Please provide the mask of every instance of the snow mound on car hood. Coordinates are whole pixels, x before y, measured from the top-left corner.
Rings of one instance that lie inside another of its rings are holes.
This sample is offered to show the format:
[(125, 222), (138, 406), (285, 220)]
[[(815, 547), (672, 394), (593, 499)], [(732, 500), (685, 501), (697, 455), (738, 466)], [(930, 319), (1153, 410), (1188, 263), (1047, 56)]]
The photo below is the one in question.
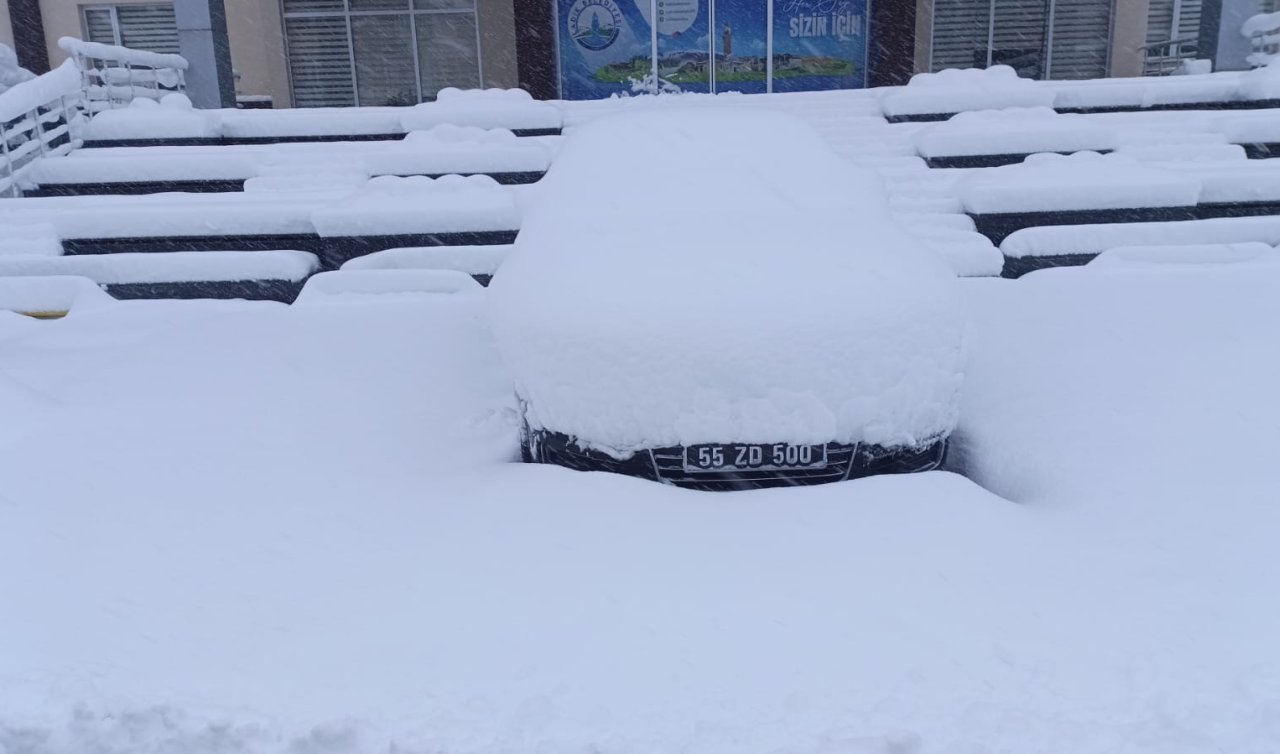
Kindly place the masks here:
[(846, 164), (809, 128), (785, 114), (747, 111), (722, 112), (679, 109), (602, 119), (574, 130), (527, 208), (519, 237), (491, 289), (493, 326), (533, 425), (574, 435), (584, 444), (622, 455), (639, 448), (718, 441), (771, 442), (865, 441), (888, 445), (917, 445), (950, 431), (956, 421), (963, 329), (954, 274), (890, 222), (884, 192), (873, 175)]

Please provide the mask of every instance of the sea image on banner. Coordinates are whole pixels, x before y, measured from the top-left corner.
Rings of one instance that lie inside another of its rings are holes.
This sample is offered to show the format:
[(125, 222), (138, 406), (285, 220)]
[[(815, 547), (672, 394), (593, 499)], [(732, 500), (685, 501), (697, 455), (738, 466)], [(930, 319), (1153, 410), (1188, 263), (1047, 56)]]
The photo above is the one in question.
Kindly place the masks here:
[(773, 43), (773, 90), (777, 92), (859, 88), (866, 87), (867, 35), (867, 0), (775, 0)]
[[(630, 78), (641, 78), (651, 70), (650, 47), (650, 28), (635, 0), (557, 0), (561, 96), (566, 99), (588, 99), (601, 98), (631, 90)], [(623, 71), (640, 71), (627, 77)]]

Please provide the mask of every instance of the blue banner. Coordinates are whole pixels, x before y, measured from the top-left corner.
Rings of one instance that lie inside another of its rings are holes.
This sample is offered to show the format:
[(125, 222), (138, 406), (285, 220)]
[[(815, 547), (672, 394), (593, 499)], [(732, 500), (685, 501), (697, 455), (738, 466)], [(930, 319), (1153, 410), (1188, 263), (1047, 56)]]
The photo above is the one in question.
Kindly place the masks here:
[[(660, 79), (688, 92), (727, 91), (755, 93), (768, 91), (769, 0), (657, 0), (657, 54)], [(592, 99), (633, 91), (633, 86), (652, 74), (652, 0), (557, 0), (561, 98)], [(773, 47), (773, 91), (800, 91), (864, 87), (866, 83), (866, 0), (774, 0)]]
[(866, 87), (867, 36), (867, 0), (775, 0), (773, 47), (773, 92), (784, 92), (858, 88)]

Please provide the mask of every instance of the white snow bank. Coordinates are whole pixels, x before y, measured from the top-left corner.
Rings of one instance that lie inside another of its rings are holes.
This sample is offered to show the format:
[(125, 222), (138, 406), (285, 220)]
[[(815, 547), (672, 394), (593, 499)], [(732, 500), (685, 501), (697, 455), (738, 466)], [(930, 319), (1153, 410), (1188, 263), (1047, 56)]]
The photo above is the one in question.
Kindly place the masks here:
[(1059, 210), (1080, 210), (1193, 206), (1198, 200), (1201, 184), (1193, 175), (1157, 169), (1120, 156), (1082, 152), (1071, 155), (1041, 154), (1029, 156), (1023, 163), (974, 172), (964, 180), (960, 188), (965, 210), (974, 214), (1007, 213)]
[(0, 92), (0, 122), (7, 122), (18, 118), (61, 97), (77, 95), (82, 85), (81, 73), (74, 61), (68, 60), (53, 70), (40, 76), (21, 81)]
[(1019, 78), (1011, 66), (997, 65), (986, 69), (948, 69), (935, 73), (920, 73), (913, 76), (907, 86), (886, 91), (880, 98), (882, 108), (886, 116), (897, 116), (998, 109), (1017, 107), (1053, 107), (1055, 95), (1054, 91), (1031, 80)]
[(1280, 169), (1268, 164), (1271, 160), (1245, 160), (1231, 163), (1209, 163), (1172, 164), (1168, 166), (1200, 181), (1202, 187), (1199, 199), (1200, 203), (1275, 202), (1280, 201)]
[(1246, 37), (1275, 32), (1280, 33), (1280, 12), (1271, 12), (1252, 15), (1241, 25), (1241, 35)]
[(62, 312), (96, 306), (113, 301), (93, 280), (83, 277), (61, 275), (57, 276), (27, 277), (16, 278), (0, 276), (0, 310), (30, 314)]
[(405, 131), (426, 130), (442, 124), (488, 128), (525, 129), (546, 129), (561, 128), (563, 121), (562, 111), (556, 106), (547, 102), (533, 100), (527, 92), (517, 89), (460, 90), (450, 87), (439, 91), (436, 101), (419, 104), (401, 115), (400, 124)]
[(345, 166), (341, 164), (318, 164), (309, 167), (303, 164), (277, 166), (259, 165), (255, 171), (259, 174), (245, 181), (243, 191), (250, 193), (305, 192), (324, 190), (360, 189), (367, 184), (370, 174), (360, 166)]
[(1273, 59), (1265, 66), (1240, 74), (1240, 83), (1239, 90), (1242, 98), (1254, 100), (1271, 100), (1280, 99), (1280, 59)]
[(1032, 107), (958, 113), (945, 122), (925, 127), (915, 137), (916, 148), (923, 157), (970, 155), (1018, 154), (1040, 152), (1074, 152), (1084, 150), (1111, 150), (1117, 146), (1117, 130), (1099, 125), (1085, 116), (1057, 113), (1050, 107)]
[(1210, 127), (1223, 134), (1226, 139), (1235, 144), (1280, 143), (1280, 110), (1267, 110), (1245, 115), (1234, 115), (1216, 119)]
[(973, 230), (960, 230), (936, 227), (908, 227), (908, 232), (922, 241), (925, 247), (945, 260), (960, 277), (993, 276), (1001, 274), (1004, 258), (999, 249), (985, 236)]
[(56, 256), (62, 254), (62, 246), (56, 229), (51, 223), (29, 222), (2, 222), (0, 226), (0, 258), (12, 255), (37, 256)]
[(316, 209), (342, 200), (348, 193), (341, 191), (299, 192), (264, 194), (237, 192), (200, 194), (172, 193), (130, 196), (99, 196), (32, 198), (0, 203), (0, 234), (14, 224), (42, 223), (54, 227), (57, 237), (62, 239), (283, 234), (314, 233), (311, 215)]
[(351, 259), (342, 265), (343, 270), (388, 269), (411, 269), (452, 270), (474, 275), (493, 275), (513, 249), (508, 245), (476, 245), (465, 246), (408, 247), (384, 250)]
[(480, 285), (468, 274), (450, 270), (406, 269), (346, 269), (320, 273), (308, 279), (294, 304), (303, 305), (359, 302), (370, 297), (416, 297), (426, 295), (451, 294), (482, 290)]
[(205, 111), (216, 113), (221, 135), (236, 138), (247, 138), (281, 136), (323, 136), (381, 134), (398, 134), (403, 132), (400, 122), (400, 115), (406, 109), (401, 107), (333, 107), (329, 108), (258, 109)]
[(1260, 242), (1272, 245), (1280, 244), (1280, 216), (1262, 216), (1169, 222), (1123, 223), (1028, 228), (1016, 231), (1003, 241), (1000, 248), (1006, 257), (1082, 254), (1099, 254), (1107, 249), (1122, 246), (1226, 244)]
[(0, 93), (18, 84), (36, 78), (35, 74), (20, 66), (15, 50), (10, 46), (0, 42)]
[(162, 106), (154, 100), (143, 98), (135, 98), (128, 107), (105, 110), (95, 115), (88, 123), (83, 134), (85, 141), (106, 140), (182, 138), (217, 138), (221, 132), (218, 111), (188, 109), (176, 106)]
[(1248, 159), (1244, 148), (1237, 144), (1225, 144), (1169, 145), (1154, 144), (1121, 146), (1113, 154), (1146, 163), (1167, 162), (1207, 162), (1244, 161)]
[[(567, 433), (616, 455), (644, 447), (719, 441), (774, 442), (864, 441), (889, 445), (914, 445), (950, 432), (960, 379), (961, 331), (954, 273), (890, 221), (885, 196), (874, 175), (844, 165), (816, 133), (791, 116), (763, 111), (672, 107), (596, 120), (573, 130), (532, 200), (512, 253), (490, 286), (494, 329), (533, 425)], [(760, 149), (765, 143), (786, 144), (785, 149)]]
[(372, 175), (392, 175), (545, 171), (551, 161), (551, 151), (543, 140), (517, 137), (508, 129), (488, 129), (472, 126), (458, 126), (443, 124), (426, 131), (412, 131), (395, 149), (366, 155), (364, 161)]
[(1123, 246), (1105, 250), (1086, 265), (1092, 269), (1119, 270), (1148, 270), (1156, 266), (1163, 269), (1182, 268), (1195, 270), (1205, 265), (1234, 264), (1251, 264), (1280, 265), (1280, 253), (1263, 242), (1234, 244), (1201, 244), (1154, 246)]
[(314, 254), (299, 251), (279, 250), (275, 251), (218, 251), (143, 253), (120, 253), (53, 257), (39, 256), (14, 256), (0, 257), (0, 277), (72, 275), (90, 279), (100, 284), (199, 282), (262, 280), (302, 280), (318, 269), (318, 262)]
[(96, 156), (81, 158), (82, 154), (99, 150), (78, 150), (70, 155), (62, 157), (45, 157), (34, 162), (23, 180), (37, 185), (49, 183), (102, 183), (204, 179), (217, 180), (237, 180), (252, 177), (257, 171), (254, 161), (247, 157), (206, 154), (178, 155)]
[(436, 179), (419, 176), (403, 177), (383, 176), (370, 179), (361, 190), (340, 201), (317, 209), (312, 215), (312, 222), (320, 236), (389, 235), (436, 232), (514, 230), (520, 228), (520, 217), (512, 192), (486, 175), (467, 176), (447, 175)]

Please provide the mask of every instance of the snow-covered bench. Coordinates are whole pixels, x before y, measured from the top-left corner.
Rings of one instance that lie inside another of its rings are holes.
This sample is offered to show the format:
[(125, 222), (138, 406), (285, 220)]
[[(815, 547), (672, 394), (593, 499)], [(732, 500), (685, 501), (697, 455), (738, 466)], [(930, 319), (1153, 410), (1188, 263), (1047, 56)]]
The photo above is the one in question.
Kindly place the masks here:
[(1015, 232), (1001, 243), (1000, 249), (1005, 258), (1003, 277), (1015, 278), (1034, 270), (1052, 267), (1083, 265), (1108, 249), (1131, 246), (1182, 246), (1212, 244), (1234, 244), (1256, 242), (1272, 245), (1280, 244), (1280, 216), (1224, 218), (1173, 222), (1122, 223), (1028, 228)]
[(23, 194), (28, 197), (179, 192), (220, 192), (244, 190), (246, 181), (259, 177), (326, 171), (356, 174), (365, 179), (383, 175), (440, 177), (444, 175), (487, 175), (504, 186), (538, 181), (550, 165), (552, 146), (546, 139), (520, 139), (509, 130), (441, 125), (431, 130), (411, 132), (401, 141), (368, 143), (290, 144), (265, 146), (120, 148), (99, 150), (81, 150), (65, 158), (38, 160), (24, 177)]
[(92, 121), (85, 133), (85, 147), (184, 145), (252, 145), (311, 142), (400, 140), (409, 132), (445, 125), (508, 129), (518, 136), (558, 135), (564, 119), (559, 106), (534, 100), (524, 90), (468, 90), (444, 89), (436, 101), (408, 107), (317, 108), (280, 110), (194, 110), (183, 107), (180, 100), (169, 101), (171, 112), (163, 113), (144, 105), (114, 110)]
[(482, 285), (487, 285), (511, 251), (511, 245), (489, 245), (485, 246), (454, 246), (414, 247), (390, 249), (351, 259), (342, 265), (341, 270), (409, 269), (442, 270), (461, 272), (471, 276)]
[(233, 298), (292, 302), (306, 279), (319, 268), (315, 254), (289, 250), (264, 251), (172, 252), (168, 253), (122, 253), (88, 256), (0, 256), (0, 280), (10, 281), (19, 278), (55, 276), (72, 276), (91, 280), (117, 299), (154, 298)]
[(309, 189), (306, 174), (238, 193), (210, 194), (165, 194), (137, 196), (36, 198), (0, 203), (0, 232), (33, 224), (53, 229), (67, 254), (192, 251), (298, 249), (319, 254), (324, 269), (335, 269), (350, 258), (385, 249), (409, 246), (508, 244), (514, 240), (520, 219), (511, 190), (485, 176), (405, 177), (378, 177), (348, 188)]

